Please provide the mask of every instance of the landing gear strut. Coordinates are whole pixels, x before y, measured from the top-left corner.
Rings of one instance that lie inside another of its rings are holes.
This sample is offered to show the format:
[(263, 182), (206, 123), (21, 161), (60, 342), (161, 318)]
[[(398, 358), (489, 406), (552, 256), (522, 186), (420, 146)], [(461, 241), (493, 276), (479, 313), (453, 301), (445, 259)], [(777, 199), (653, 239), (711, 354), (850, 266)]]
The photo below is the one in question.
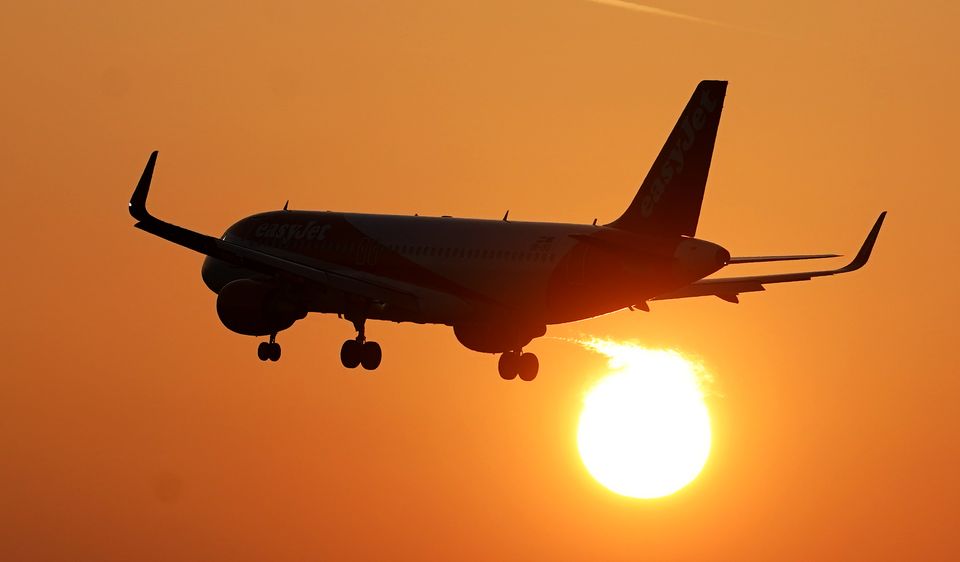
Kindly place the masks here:
[(281, 356), (281, 346), (275, 341), (276, 337), (276, 333), (270, 334), (269, 342), (261, 342), (258, 347), (257, 353), (258, 357), (261, 361), (267, 361), (267, 360), (275, 362), (279, 360)]
[(531, 353), (526, 353), (519, 350), (515, 351), (509, 351), (502, 354), (498, 363), (498, 368), (501, 378), (508, 380), (512, 380), (518, 376), (522, 381), (531, 381), (535, 379), (538, 373), (539, 367), (539, 362), (537, 356)]
[(378, 343), (366, 340), (365, 333), (365, 317), (347, 318), (352, 321), (358, 334), (355, 339), (346, 340), (341, 347), (340, 356), (343, 366), (350, 369), (360, 366), (367, 370), (376, 370), (382, 362), (382, 350)]

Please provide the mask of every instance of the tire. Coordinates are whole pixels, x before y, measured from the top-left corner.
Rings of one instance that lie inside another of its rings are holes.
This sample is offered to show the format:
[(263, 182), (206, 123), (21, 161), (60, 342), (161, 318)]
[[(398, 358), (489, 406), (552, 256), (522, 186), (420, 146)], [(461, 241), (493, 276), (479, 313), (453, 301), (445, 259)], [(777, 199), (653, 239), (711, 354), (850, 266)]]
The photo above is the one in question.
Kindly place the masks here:
[(278, 343), (274, 343), (269, 345), (270, 349), (269, 350), (269, 355), (268, 359), (273, 362), (275, 362), (279, 360), (281, 356), (281, 347)]
[(537, 356), (531, 353), (524, 353), (519, 358), (518, 364), (519, 368), (519, 376), (521, 380), (529, 382), (535, 379), (538, 373), (539, 367), (539, 362)]
[(517, 375), (519, 371), (518, 368), (517, 354), (514, 352), (504, 352), (501, 356), (498, 362), (498, 370), (501, 378), (505, 380), (513, 380)]
[(267, 361), (271, 355), (270, 350), (270, 344), (266, 342), (262, 342), (258, 345), (257, 352), (258, 359), (262, 361)]
[(365, 370), (374, 370), (378, 368), (382, 360), (382, 351), (380, 346), (378, 343), (371, 341), (367, 341), (362, 345), (361, 354), (361, 364)]
[(361, 362), (362, 349), (362, 344), (355, 340), (346, 340), (341, 347), (340, 356), (342, 365), (347, 368), (350, 369), (356, 368)]

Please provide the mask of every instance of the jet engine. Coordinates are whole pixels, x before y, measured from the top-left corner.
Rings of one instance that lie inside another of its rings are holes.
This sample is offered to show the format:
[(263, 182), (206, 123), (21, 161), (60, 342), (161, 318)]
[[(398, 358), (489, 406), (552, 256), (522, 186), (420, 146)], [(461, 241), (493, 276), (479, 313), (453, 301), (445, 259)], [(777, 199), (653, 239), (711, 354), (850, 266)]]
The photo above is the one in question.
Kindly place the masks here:
[(249, 279), (239, 279), (229, 283), (220, 290), (216, 303), (218, 316), (225, 327), (236, 333), (253, 336), (261, 336), (273, 334), (289, 328), (295, 321), (305, 318), (307, 310), (275, 285)]
[(481, 323), (459, 324), (454, 326), (455, 335), (461, 344), (474, 351), (486, 353), (499, 353), (520, 350), (535, 338), (543, 336), (546, 332), (546, 327), (542, 324), (505, 322), (499, 323)]

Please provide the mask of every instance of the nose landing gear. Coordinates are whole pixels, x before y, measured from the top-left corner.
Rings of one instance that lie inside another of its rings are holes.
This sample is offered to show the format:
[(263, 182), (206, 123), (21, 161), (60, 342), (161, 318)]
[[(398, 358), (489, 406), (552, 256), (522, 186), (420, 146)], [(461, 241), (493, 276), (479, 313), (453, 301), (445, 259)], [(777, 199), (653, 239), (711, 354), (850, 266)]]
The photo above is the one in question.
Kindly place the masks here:
[(509, 351), (502, 354), (498, 362), (498, 370), (501, 377), (505, 380), (512, 380), (518, 376), (522, 380), (528, 382), (534, 380), (538, 374), (539, 366), (538, 358), (533, 353), (524, 353), (519, 350), (517, 351)]
[(340, 356), (342, 364), (345, 368), (353, 369), (360, 366), (367, 370), (374, 370), (378, 368), (382, 360), (382, 351), (380, 346), (377, 342), (365, 340), (365, 318), (354, 318), (349, 320), (351, 320), (358, 333), (357, 338), (350, 340), (346, 340), (341, 347)]

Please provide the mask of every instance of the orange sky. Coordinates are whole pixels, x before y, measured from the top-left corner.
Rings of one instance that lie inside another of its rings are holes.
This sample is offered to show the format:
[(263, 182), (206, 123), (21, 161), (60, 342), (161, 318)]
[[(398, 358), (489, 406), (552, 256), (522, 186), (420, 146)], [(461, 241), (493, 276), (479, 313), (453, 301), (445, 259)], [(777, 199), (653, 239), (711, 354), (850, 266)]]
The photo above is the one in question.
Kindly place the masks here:
[[(748, 2), (663, 1), (651, 6), (725, 24), (713, 25), (574, 0), (413, 1), (409, 2), (263, 2), (133, 6), (128, 2), (11, 4), (0, 21), (0, 166), (5, 348), (0, 392), (0, 560), (58, 560), (579, 559), (763, 560), (942, 559), (960, 551), (957, 326), (957, 156), (960, 12), (955, 3), (809, 2), (790, 7)], [(625, 208), (698, 80), (731, 81), (698, 234), (741, 254), (855, 250), (880, 210), (891, 211), (872, 261), (862, 272), (745, 295), (739, 307), (713, 299), (654, 303), (652, 314), (624, 312), (550, 330), (550, 336), (598, 335), (676, 348), (701, 358), (716, 376), (711, 407), (715, 446), (702, 476), (679, 494), (653, 502), (614, 496), (589, 477), (576, 454), (575, 429), (584, 391), (605, 372), (604, 358), (555, 339), (536, 340), (542, 370), (535, 384), (505, 383), (496, 375), (496, 358), (462, 349), (448, 328), (372, 323), (367, 331), (385, 347), (385, 361), (377, 374), (344, 371), (337, 350), (353, 329), (334, 317), (311, 317), (280, 336), (285, 355), (278, 365), (256, 361), (254, 340), (223, 329), (199, 274), (201, 257), (134, 230), (125, 204), (150, 150), (161, 150), (150, 206), (159, 216), (216, 235), (241, 216), (291, 203), (292, 208), (490, 217), (581, 222), (612, 220)]]

